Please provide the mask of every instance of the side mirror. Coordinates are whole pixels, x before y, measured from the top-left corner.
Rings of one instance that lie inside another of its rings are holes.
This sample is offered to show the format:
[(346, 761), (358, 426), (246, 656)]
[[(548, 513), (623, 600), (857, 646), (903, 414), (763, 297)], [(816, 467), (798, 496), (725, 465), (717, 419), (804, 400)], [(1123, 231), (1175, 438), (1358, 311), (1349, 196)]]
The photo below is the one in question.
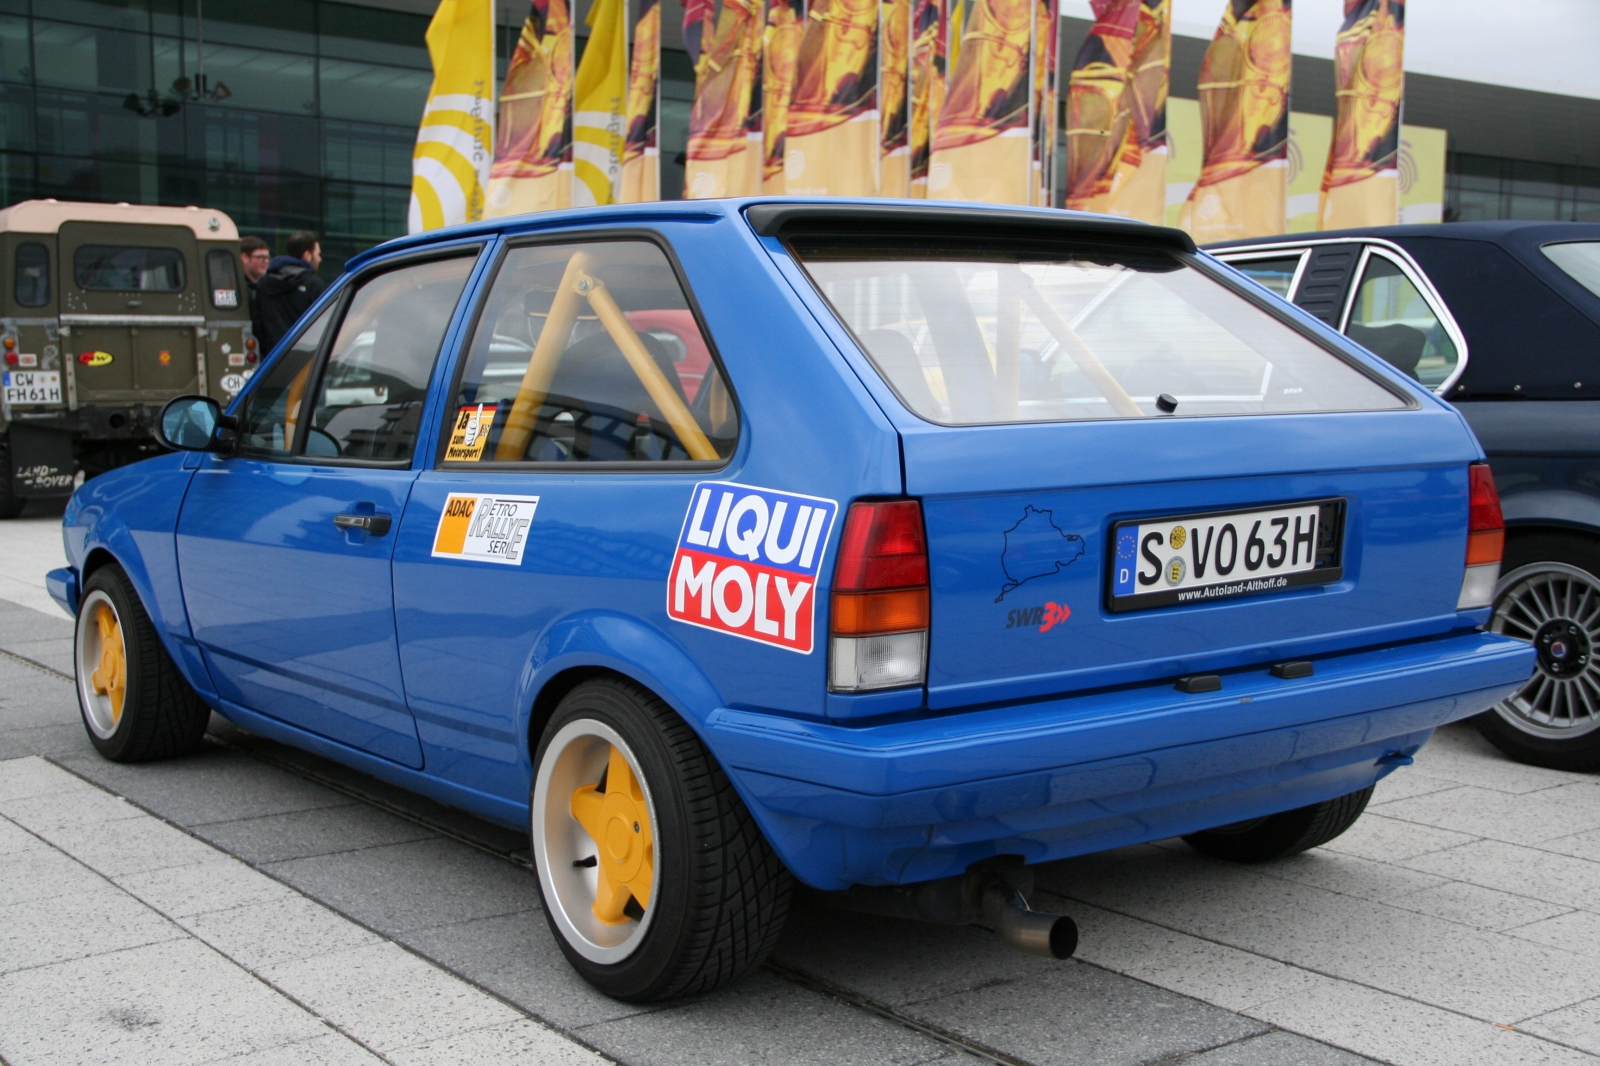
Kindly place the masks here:
[(232, 428), (233, 420), (224, 415), (217, 401), (207, 396), (189, 395), (173, 399), (163, 409), (158, 422), (158, 437), (161, 443), (170, 449), (196, 451), (218, 451), (224, 448), (217, 438), (217, 430)]

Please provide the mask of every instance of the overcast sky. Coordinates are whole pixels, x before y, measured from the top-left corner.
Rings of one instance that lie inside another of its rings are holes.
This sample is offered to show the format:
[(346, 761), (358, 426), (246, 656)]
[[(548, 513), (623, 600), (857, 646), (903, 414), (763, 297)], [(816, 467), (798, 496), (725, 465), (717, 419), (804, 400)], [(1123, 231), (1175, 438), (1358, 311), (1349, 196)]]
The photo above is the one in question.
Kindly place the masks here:
[[(1600, 99), (1600, 0), (1408, 0), (1405, 67), (1416, 72)], [(1342, 19), (1343, 0), (1293, 0), (1295, 53), (1331, 58), (1335, 33)], [(1211, 38), (1223, 9), (1223, 0), (1173, 0), (1175, 34)], [(1062, 15), (1092, 19), (1088, 0), (1061, 0)]]

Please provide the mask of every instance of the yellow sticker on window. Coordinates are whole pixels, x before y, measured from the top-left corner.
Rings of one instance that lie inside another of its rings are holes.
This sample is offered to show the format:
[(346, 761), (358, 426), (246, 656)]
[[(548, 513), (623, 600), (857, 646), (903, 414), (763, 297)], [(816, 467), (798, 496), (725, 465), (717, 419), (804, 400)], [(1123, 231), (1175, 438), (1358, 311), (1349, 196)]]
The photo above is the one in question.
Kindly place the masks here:
[(499, 405), (479, 404), (460, 408), (446, 451), (445, 460), (473, 462), (481, 461)]

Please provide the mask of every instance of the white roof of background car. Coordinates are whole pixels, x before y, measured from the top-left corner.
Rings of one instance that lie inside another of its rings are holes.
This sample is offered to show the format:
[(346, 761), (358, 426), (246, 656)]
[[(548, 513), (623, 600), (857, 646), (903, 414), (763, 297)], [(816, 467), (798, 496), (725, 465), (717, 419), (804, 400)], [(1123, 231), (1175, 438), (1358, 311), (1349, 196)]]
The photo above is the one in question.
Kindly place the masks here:
[(21, 201), (0, 211), (0, 231), (43, 233), (57, 233), (64, 222), (103, 222), (187, 226), (200, 240), (238, 240), (238, 231), (234, 222), (225, 212), (193, 206), (181, 207), (67, 201), (45, 199)]

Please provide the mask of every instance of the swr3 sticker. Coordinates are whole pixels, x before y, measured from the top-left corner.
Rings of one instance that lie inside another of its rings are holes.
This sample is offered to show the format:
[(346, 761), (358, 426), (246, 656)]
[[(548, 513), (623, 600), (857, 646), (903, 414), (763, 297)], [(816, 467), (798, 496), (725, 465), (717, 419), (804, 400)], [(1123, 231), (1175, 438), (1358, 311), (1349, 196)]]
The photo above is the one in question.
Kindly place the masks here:
[(435, 557), (470, 559), (516, 566), (520, 563), (530, 528), (540, 497), (451, 493), (447, 499), (439, 520), (431, 555)]

